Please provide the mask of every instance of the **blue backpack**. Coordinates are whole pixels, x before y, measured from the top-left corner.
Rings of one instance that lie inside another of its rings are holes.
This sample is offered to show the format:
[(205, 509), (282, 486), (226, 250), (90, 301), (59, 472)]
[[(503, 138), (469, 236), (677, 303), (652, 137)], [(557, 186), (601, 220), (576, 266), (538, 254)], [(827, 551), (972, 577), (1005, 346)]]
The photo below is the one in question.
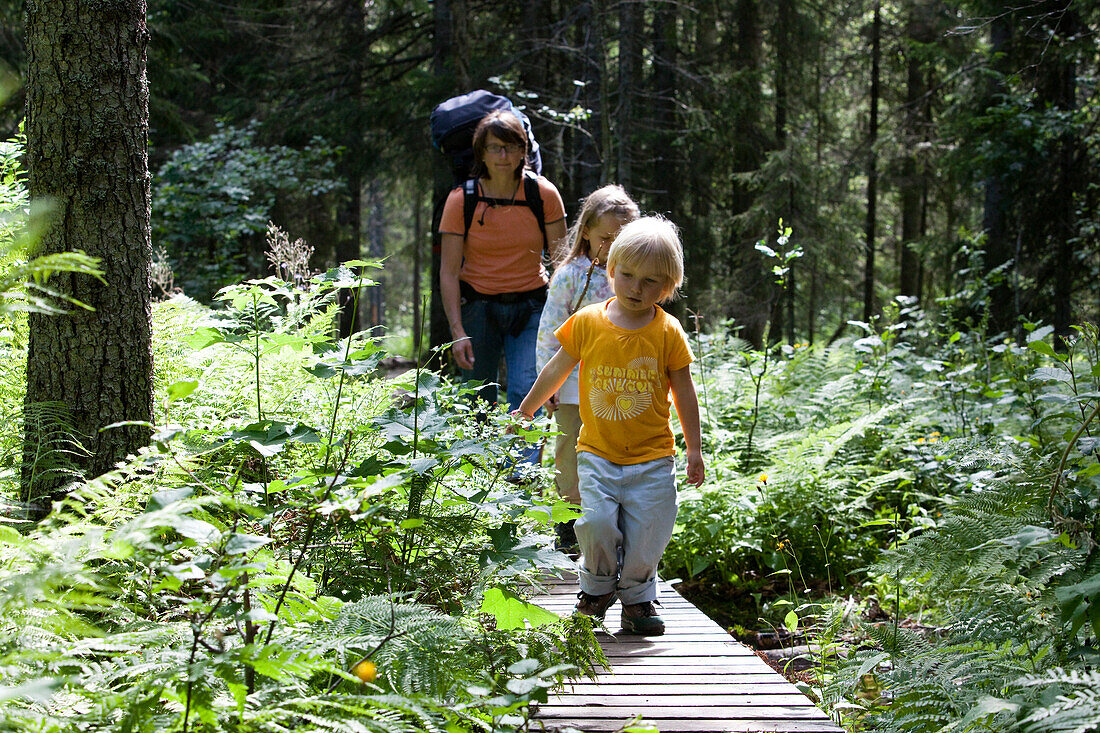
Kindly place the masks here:
[[(544, 249), (548, 249), (543, 202), (536, 177), (542, 170), (541, 152), (533, 134), (529, 118), (504, 97), (481, 89), (451, 98), (437, 105), (430, 115), (432, 145), (450, 158), (454, 186), (462, 185), (464, 193), (464, 236), (469, 232), (478, 203), (483, 201), (491, 205), (527, 205), (534, 214), (544, 239)], [(521, 202), (490, 198), (480, 195), (476, 179), (470, 177), (473, 161), (472, 138), (478, 124), (487, 114), (497, 110), (507, 110), (516, 115), (523, 124), (528, 140), (527, 168), (523, 181), (526, 201)]]

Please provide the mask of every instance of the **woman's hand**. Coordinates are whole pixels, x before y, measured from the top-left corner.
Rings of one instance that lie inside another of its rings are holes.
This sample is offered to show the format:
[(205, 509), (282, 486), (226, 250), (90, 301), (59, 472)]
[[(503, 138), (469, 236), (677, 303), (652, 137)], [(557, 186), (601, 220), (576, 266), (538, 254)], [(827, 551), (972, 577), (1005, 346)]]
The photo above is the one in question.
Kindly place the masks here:
[(464, 336), (454, 341), (451, 347), (452, 356), (456, 364), (460, 369), (469, 370), (473, 369), (475, 358), (471, 340), (468, 336)]

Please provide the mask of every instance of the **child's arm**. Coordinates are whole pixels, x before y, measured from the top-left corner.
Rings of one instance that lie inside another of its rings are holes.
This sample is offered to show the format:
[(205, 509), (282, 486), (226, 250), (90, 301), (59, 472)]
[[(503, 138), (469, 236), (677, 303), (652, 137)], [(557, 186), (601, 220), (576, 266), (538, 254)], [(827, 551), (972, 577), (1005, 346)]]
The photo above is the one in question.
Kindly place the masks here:
[(689, 366), (669, 372), (669, 379), (673, 397), (687, 449), (687, 481), (695, 486), (701, 485), (706, 477), (701, 445), (700, 419), (698, 401)]
[[(536, 345), (536, 366), (540, 371), (552, 358), (560, 346), (554, 331), (571, 316), (570, 308), (577, 289), (577, 284), (573, 265), (566, 263), (556, 271), (549, 284), (547, 296), (540, 319)], [(557, 407), (557, 396), (555, 392), (543, 406), (549, 416)]]
[(561, 386), (579, 360), (570, 356), (564, 349), (560, 348), (540, 372), (534, 384), (516, 412), (528, 420), (532, 419), (533, 415)]

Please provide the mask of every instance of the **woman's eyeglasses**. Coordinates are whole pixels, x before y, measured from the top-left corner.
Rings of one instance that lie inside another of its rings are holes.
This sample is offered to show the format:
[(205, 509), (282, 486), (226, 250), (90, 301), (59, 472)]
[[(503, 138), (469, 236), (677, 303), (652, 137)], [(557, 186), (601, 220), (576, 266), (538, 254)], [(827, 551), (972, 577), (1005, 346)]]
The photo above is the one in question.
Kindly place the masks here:
[(502, 144), (490, 143), (485, 146), (485, 149), (488, 155), (498, 156), (503, 153), (507, 153), (509, 156), (523, 151), (523, 146), (516, 144)]

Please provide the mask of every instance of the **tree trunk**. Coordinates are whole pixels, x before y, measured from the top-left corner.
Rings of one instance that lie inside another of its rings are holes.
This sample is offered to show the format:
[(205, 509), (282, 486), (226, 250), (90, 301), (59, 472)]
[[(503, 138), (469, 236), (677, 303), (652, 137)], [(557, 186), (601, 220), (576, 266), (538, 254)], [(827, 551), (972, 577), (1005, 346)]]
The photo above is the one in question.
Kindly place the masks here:
[(423, 336), (421, 275), (422, 265), (422, 246), (425, 236), (423, 225), (423, 202), (424, 196), (423, 187), (424, 181), (422, 176), (418, 175), (416, 181), (414, 204), (414, 231), (412, 249), (412, 331), (413, 335), (412, 344), (412, 354), (419, 362), (423, 361), (421, 349)]
[[(369, 251), (371, 259), (382, 259), (385, 255), (385, 236), (386, 222), (385, 195), (376, 177), (369, 184), (368, 200), (369, 204), (368, 231)], [(378, 284), (364, 289), (360, 296), (366, 299), (367, 324), (377, 338), (382, 336), (385, 323), (385, 312), (384, 301), (386, 277), (383, 275)]]
[[(442, 211), (443, 202), (451, 184), (451, 168), (440, 160), (434, 167), (434, 200), (432, 232), (431, 269), (431, 292), (429, 326), (430, 345), (433, 349), (450, 341), (451, 336), (439, 289), (441, 242), (437, 227)], [(433, 4), (433, 22), (434, 26), (433, 45), (433, 72), (436, 77), (451, 77), (454, 84), (452, 91), (459, 88), (463, 72), (453, 67), (457, 53), (454, 27), (453, 6), (457, 5), (464, 6), (466, 0), (436, 0)], [(443, 361), (434, 358), (428, 362), (432, 367), (443, 367)]]
[(50, 284), (95, 310), (73, 308), (63, 316), (30, 315), (25, 410), (26, 425), (22, 485), (23, 499), (34, 500), (57, 494), (64, 486), (60, 476), (41, 473), (42, 464), (27, 464), (49, 446), (51, 426), (39, 422), (42, 402), (63, 403), (69, 424), (88, 454), (75, 456), (75, 469), (89, 477), (100, 475), (149, 442), (149, 427), (132, 425), (100, 431), (107, 425), (123, 421), (153, 421), (150, 271), (150, 180), (147, 157), (149, 92), (146, 77), (146, 6), (144, 0), (120, 0), (110, 3), (79, 0), (39, 0), (28, 4), (27, 139), (28, 186), (33, 199), (53, 202), (55, 222), (42, 240), (40, 254), (80, 250), (99, 259), (105, 283), (86, 276), (57, 276)]
[[(907, 76), (906, 97), (903, 120), (905, 157), (902, 162), (901, 180), (899, 185), (902, 223), (899, 270), (899, 291), (901, 295), (920, 297), (920, 261), (914, 246), (921, 235), (924, 202), (926, 198), (927, 179), (920, 167), (916, 152), (918, 144), (928, 138), (925, 127), (930, 106), (927, 100), (928, 90), (925, 84), (924, 68), (915, 49), (910, 49), (906, 63)], [(932, 41), (932, 28), (928, 18), (924, 0), (917, 0), (910, 6), (906, 34), (912, 45), (917, 47)]]
[(618, 182), (629, 191), (633, 191), (633, 154), (636, 137), (635, 100), (638, 85), (641, 81), (642, 55), (639, 41), (643, 23), (641, 3), (628, 0), (620, 3), (618, 90), (618, 105), (615, 116), (616, 162)]
[(603, 165), (606, 152), (603, 147), (604, 140), (603, 129), (606, 124), (603, 100), (607, 94), (603, 71), (602, 15), (596, 2), (578, 3), (576, 10), (576, 44), (579, 51), (574, 72), (576, 79), (585, 83), (575, 87), (573, 102), (577, 105), (592, 110), (592, 115), (582, 129), (571, 129), (572, 151), (572, 171), (568, 178), (572, 185), (564, 187), (568, 193), (567, 204), (586, 196), (599, 186), (604, 174)]
[[(363, 61), (368, 49), (363, 3), (359, 0), (344, 0), (340, 28), (342, 47), (339, 57), (347, 70), (345, 113), (343, 120), (343, 142), (346, 152), (341, 159), (339, 172), (345, 183), (346, 189), (338, 198), (337, 220), (338, 228), (335, 250), (337, 264), (361, 258), (362, 215), (362, 174), (366, 159), (363, 140), (364, 118)], [(355, 309), (355, 305), (363, 293), (356, 294), (353, 288), (340, 290), (340, 306), (339, 332), (345, 338), (363, 325)]]
[(870, 104), (870, 116), (868, 140), (867, 197), (867, 209), (865, 229), (865, 258), (863, 300), (863, 320), (869, 323), (876, 310), (874, 294), (875, 276), (875, 256), (877, 189), (877, 154), (876, 149), (878, 129), (881, 19), (880, 4), (876, 0), (872, 28), (872, 58)]
[[(1007, 200), (1001, 171), (996, 169), (990, 172), (985, 182), (983, 224), (986, 240), (984, 266), (986, 275), (1014, 258), (1016, 237), (1009, 234)], [(1012, 19), (1009, 15), (999, 14), (991, 20), (990, 29), (991, 48), (989, 52), (993, 60), (994, 73), (987, 94), (988, 106), (993, 109), (1000, 104), (1004, 89), (1003, 76), (1007, 73), (1012, 34)], [(992, 333), (1010, 330), (1017, 321), (1017, 284), (1010, 285), (1016, 278), (1006, 279), (991, 287), (989, 303), (989, 327)], [(1017, 271), (1020, 263), (1016, 262), (1013, 268)]]
[[(763, 49), (759, 3), (755, 0), (738, 0), (735, 7), (736, 34), (728, 46), (734, 49), (732, 67), (739, 70), (742, 81), (734, 92), (745, 99), (740, 107), (744, 112), (733, 121), (732, 149), (731, 153), (733, 178), (730, 207), (733, 217), (747, 212), (753, 204), (753, 195), (749, 188), (737, 175), (760, 169), (766, 143), (761, 124), (761, 111), (764, 107), (761, 74)], [(726, 274), (733, 292), (727, 315), (741, 328), (741, 336), (758, 348), (763, 347), (764, 333), (770, 315), (771, 283), (755, 245), (761, 234), (735, 225), (730, 228)]]
[[(787, 146), (789, 102), (788, 90), (792, 82), (792, 63), (795, 49), (792, 34), (792, 27), (795, 23), (797, 15), (795, 0), (777, 0), (776, 35), (775, 108), (774, 131), (777, 150), (785, 150)], [(784, 292), (777, 293), (777, 300), (784, 306), (776, 309), (772, 316), (781, 319), (769, 329), (777, 334), (786, 333), (787, 343), (793, 345), (795, 341), (795, 325), (794, 321), (796, 285), (796, 262), (791, 262)], [(789, 166), (785, 177), (786, 197), (785, 207), (778, 213), (785, 223), (792, 226), (797, 226), (795, 206), (795, 173)]]

